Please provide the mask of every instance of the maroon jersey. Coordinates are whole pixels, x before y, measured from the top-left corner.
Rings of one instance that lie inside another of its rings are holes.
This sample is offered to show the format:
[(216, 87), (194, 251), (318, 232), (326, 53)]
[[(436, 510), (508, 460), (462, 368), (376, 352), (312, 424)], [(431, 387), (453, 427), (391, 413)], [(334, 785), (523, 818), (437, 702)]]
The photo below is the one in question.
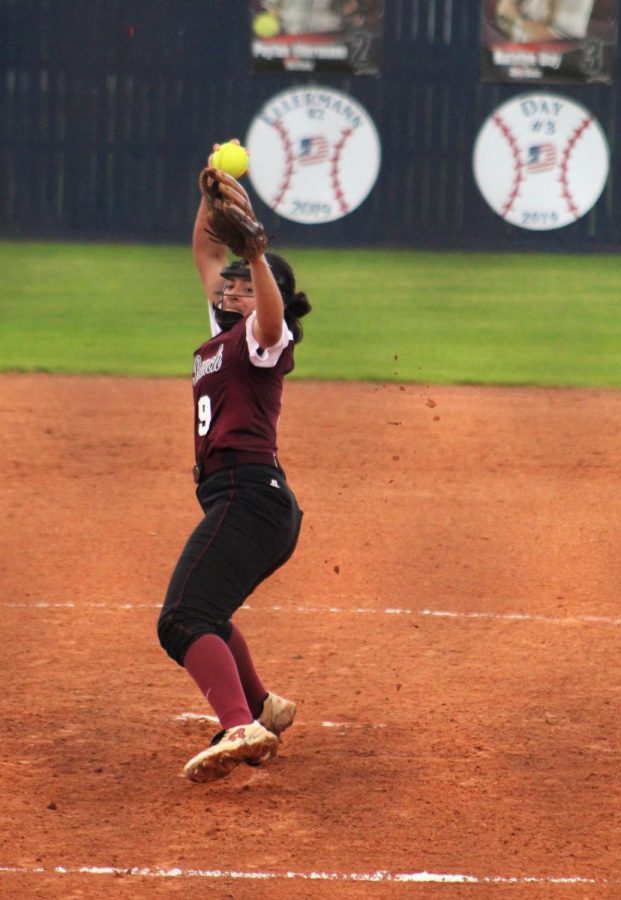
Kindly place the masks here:
[(194, 355), (193, 384), (195, 419), (195, 452), (197, 465), (205, 461), (216, 451), (229, 450), (275, 454), (277, 450), (277, 426), (281, 408), (283, 377), (293, 369), (293, 340), (287, 342), (274, 365), (267, 365), (269, 352), (264, 357), (256, 353), (256, 341), (253, 348), (249, 347), (247, 333), (251, 338), (251, 322), (245, 319), (228, 331), (221, 332), (202, 345)]

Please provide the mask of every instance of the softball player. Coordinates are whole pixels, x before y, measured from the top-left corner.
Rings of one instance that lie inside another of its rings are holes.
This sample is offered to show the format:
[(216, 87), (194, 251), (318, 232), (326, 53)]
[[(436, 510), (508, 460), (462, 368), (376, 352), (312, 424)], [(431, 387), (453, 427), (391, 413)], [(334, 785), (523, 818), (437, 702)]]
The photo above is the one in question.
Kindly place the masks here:
[(590, 18), (593, 10), (594, 0), (497, 0), (496, 15), (499, 26), (511, 39), (519, 42), (582, 39), (586, 37)]
[(254, 666), (246, 641), (231, 617), (260, 582), (285, 563), (296, 546), (303, 514), (278, 462), (276, 438), (284, 376), (294, 368), (294, 346), (303, 336), (299, 319), (312, 309), (305, 294), (297, 291), (293, 270), (281, 256), (260, 251), (250, 259), (238, 259), (227, 265), (227, 249), (210, 230), (208, 197), (203, 196), (197, 213), (193, 235), (194, 259), (207, 296), (213, 336), (195, 352), (193, 375), (196, 494), (205, 515), (186, 544), (172, 576), (158, 624), (159, 641), (171, 658), (186, 669), (217, 714), (221, 728), (210, 744), (187, 763), (183, 772), (191, 781), (208, 782), (226, 775), (240, 762), (258, 764), (275, 755), (280, 734), (294, 722), (296, 704), (266, 690)]

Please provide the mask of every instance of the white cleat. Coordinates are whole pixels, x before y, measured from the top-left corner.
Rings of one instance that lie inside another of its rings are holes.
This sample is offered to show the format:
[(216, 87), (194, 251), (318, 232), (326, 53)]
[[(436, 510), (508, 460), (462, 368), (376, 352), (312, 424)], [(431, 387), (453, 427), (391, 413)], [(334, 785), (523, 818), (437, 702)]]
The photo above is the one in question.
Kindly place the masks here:
[(215, 736), (209, 748), (196, 755), (184, 766), (184, 775), (191, 781), (204, 783), (213, 781), (226, 776), (238, 765), (245, 762), (255, 765), (259, 765), (277, 754), (278, 738), (259, 722), (256, 721), (250, 724), (237, 726), (221, 732)]
[(266, 729), (279, 737), (281, 733), (292, 725), (295, 717), (297, 708), (295, 703), (276, 694), (269, 692), (264, 702), (263, 709), (258, 720)]

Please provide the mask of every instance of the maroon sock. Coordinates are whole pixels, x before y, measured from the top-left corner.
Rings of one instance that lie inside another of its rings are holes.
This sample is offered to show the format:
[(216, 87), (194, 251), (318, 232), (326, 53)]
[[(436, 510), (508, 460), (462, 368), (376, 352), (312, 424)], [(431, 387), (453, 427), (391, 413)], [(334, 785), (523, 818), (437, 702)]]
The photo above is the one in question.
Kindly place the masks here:
[(232, 634), (228, 641), (228, 646), (235, 660), (244, 692), (250, 711), (255, 719), (260, 716), (267, 693), (254, 666), (248, 646), (242, 633), (232, 622)]
[(234, 726), (248, 724), (253, 721), (253, 716), (248, 706), (234, 656), (225, 641), (213, 634), (206, 634), (197, 639), (190, 647), (184, 658), (184, 666), (215, 711), (223, 729), (228, 729)]

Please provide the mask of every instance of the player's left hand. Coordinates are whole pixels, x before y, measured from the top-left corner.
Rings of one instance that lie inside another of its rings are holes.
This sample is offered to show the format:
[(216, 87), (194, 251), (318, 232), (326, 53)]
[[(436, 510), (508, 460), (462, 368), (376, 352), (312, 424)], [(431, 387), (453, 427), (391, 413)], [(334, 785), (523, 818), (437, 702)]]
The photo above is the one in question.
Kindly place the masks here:
[(208, 233), (213, 240), (230, 248), (235, 255), (251, 260), (265, 252), (268, 242), (263, 226), (257, 219), (246, 191), (234, 178), (223, 171), (212, 167), (207, 167), (199, 174), (199, 185), (207, 207)]

